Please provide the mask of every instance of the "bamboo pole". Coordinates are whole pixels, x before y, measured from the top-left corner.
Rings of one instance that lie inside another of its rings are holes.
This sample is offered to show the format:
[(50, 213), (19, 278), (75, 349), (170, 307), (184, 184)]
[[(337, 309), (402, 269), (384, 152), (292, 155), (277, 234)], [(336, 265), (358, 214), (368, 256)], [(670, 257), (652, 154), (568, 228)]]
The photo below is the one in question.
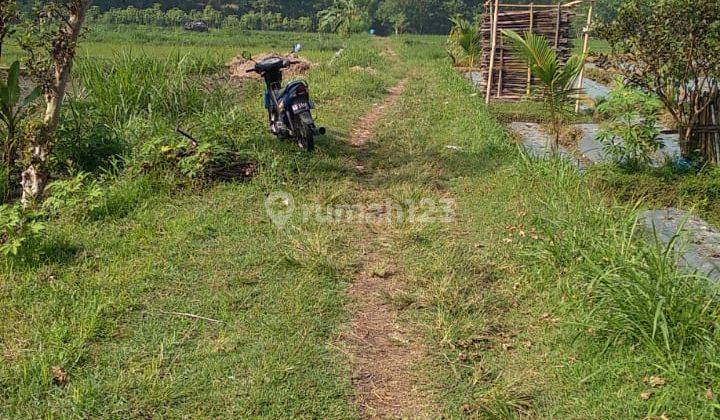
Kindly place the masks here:
[[(583, 3), (583, 0), (577, 0), (563, 4), (555, 5), (556, 4), (546, 5), (540, 4), (534, 6), (537, 8), (551, 8), (553, 9), (559, 6), (562, 8), (571, 8), (576, 6), (579, 4)], [(509, 8), (525, 8), (529, 5), (526, 4), (510, 3), (500, 3), (499, 6)]]
[(501, 36), (500, 41), (500, 56), (499, 73), (498, 77), (496, 97), (500, 98), (502, 90), (503, 82), (503, 72), (505, 64), (504, 49), (504, 40)]
[(499, 5), (499, 0), (495, 0), (495, 4), (493, 10), (491, 26), (492, 28), (491, 43), (490, 60), (488, 71), (488, 78), (486, 94), (486, 104), (489, 104), (491, 96), (493, 75), (493, 70), (495, 58), (497, 38), (497, 25)]
[(562, 15), (561, 4), (557, 4), (557, 16), (555, 32), (555, 49), (557, 50), (559, 46), (560, 34), (560, 30)]
[[(720, 163), (720, 144), (719, 140), (720, 134), (717, 130), (708, 134), (708, 137), (706, 141), (708, 144), (707, 146), (710, 150), (707, 156), (710, 156), (710, 161), (715, 164)], [(717, 126), (718, 118), (717, 120), (718, 111), (715, 106), (718, 102), (718, 97), (716, 95), (707, 110), (710, 119), (706, 123), (709, 125)]]
[[(529, 20), (529, 33), (533, 33), (534, 19), (534, 3), (530, 3), (529, 8), (530, 17)], [(526, 93), (529, 97), (531, 93), (532, 77), (532, 73), (530, 65), (528, 63), (527, 76), (527, 89)]]
[[(590, 28), (592, 24), (594, 0), (590, 2), (587, 19), (587, 23), (584, 29), (584, 36), (582, 53), (583, 55), (583, 60), (580, 72), (579, 77), (577, 88), (580, 90), (582, 90), (584, 86), (585, 64), (589, 47), (589, 42)], [(580, 99), (579, 95), (575, 105), (575, 113), (579, 112), (580, 106)]]

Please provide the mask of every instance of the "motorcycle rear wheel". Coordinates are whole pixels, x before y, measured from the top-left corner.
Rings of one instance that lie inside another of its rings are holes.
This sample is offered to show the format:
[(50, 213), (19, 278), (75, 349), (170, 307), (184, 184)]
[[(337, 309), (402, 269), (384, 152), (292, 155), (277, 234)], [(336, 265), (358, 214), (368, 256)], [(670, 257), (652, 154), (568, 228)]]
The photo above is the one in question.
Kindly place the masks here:
[(308, 152), (313, 152), (315, 147), (314, 140), (314, 135), (312, 129), (308, 126), (299, 118), (294, 118), (294, 124), (297, 128), (296, 133), (296, 138), (298, 146), (302, 149)]
[(314, 137), (311, 133), (307, 136), (303, 136), (298, 139), (298, 146), (302, 149), (308, 152), (313, 152), (315, 147), (314, 142)]

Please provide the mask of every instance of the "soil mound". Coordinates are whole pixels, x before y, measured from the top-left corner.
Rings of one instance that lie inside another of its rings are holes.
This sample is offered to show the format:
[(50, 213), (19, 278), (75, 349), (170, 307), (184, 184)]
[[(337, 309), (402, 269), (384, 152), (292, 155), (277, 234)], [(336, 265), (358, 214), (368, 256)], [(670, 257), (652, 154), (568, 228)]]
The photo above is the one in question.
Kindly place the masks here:
[[(253, 61), (247, 60), (241, 56), (237, 56), (227, 63), (228, 72), (231, 78), (254, 79), (258, 79), (261, 77), (256, 73), (247, 73), (247, 70), (252, 69), (255, 64)], [(286, 77), (290, 77), (302, 75), (306, 73), (315, 65), (312, 62), (304, 58), (294, 55), (286, 56), (294, 61), (299, 61), (299, 63), (292, 65), (284, 71)], [(272, 53), (264, 53), (252, 58), (256, 61), (259, 62), (268, 58), (277, 57), (284, 57), (280, 55)]]

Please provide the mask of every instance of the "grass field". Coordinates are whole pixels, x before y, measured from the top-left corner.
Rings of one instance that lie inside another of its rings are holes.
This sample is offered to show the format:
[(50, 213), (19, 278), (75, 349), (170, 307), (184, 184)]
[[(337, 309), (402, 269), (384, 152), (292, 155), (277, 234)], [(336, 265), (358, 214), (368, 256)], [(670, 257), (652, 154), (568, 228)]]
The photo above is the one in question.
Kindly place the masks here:
[[(450, 66), (439, 38), (412, 36), (390, 39), (309, 35), (152, 32), (139, 41), (131, 38), (147, 28), (109, 29), (89, 35), (77, 66), (78, 84), (93, 88), (75, 104), (88, 127), (76, 131), (66, 123), (63, 134), (78, 141), (60, 149), (76, 164), (91, 167), (105, 193), (57, 213), (36, 252), (21, 259), (3, 260), (0, 288), (0, 417), (360, 418), (342, 337), (353, 314), (345, 291), (370, 247), (377, 247), (404, 288), (387, 298), (424, 349), (413, 365), (429, 401), (427, 417), (468, 418), (710, 418), (718, 415), (720, 335), (718, 298), (703, 279), (678, 271), (672, 254), (635, 234), (636, 209), (603, 194), (562, 162), (528, 160), (482, 101)], [(317, 154), (309, 155), (265, 133), (260, 82), (226, 83), (223, 62), (242, 51), (284, 50), (295, 41), (305, 44), (304, 55), (317, 64), (307, 76), (318, 108), (316, 117), (331, 133), (319, 141)], [(151, 147), (178, 140), (173, 132), (178, 123), (202, 140), (224, 141), (259, 163), (254, 179), (245, 183), (188, 183), (162, 164), (145, 171)], [(297, 205), (337, 206), (427, 199), (455, 201), (455, 215), (450, 221), (398, 220), (373, 230), (360, 223), (329, 222), (296, 214), (279, 230), (265, 214), (265, 196), (278, 190), (291, 194)], [(396, 107), (386, 110), (366, 148), (350, 147), (353, 124), (383, 101), (389, 88), (405, 77), (409, 82)], [(83, 157), (98, 149), (123, 157), (90, 164)], [(59, 380), (55, 366), (70, 376)], [(346, 50), (330, 64), (337, 48)]]

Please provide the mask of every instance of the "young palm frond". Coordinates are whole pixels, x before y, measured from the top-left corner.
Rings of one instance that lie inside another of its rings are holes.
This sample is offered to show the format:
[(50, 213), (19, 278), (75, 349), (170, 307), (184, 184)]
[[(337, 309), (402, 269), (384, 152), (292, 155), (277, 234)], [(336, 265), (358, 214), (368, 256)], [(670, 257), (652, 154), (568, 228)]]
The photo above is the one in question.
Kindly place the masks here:
[(503, 35), (508, 37), (512, 41), (513, 49), (519, 56), (526, 60), (533, 76), (539, 80), (542, 86), (541, 93), (548, 110), (556, 139), (552, 149), (557, 152), (559, 145), (560, 131), (570, 112), (567, 105), (582, 92), (575, 86), (585, 59), (581, 56), (573, 56), (563, 65), (556, 52), (545, 37), (528, 32), (523, 37), (511, 30), (503, 30)]
[(479, 30), (470, 22), (461, 16), (456, 16), (449, 19), (453, 24), (447, 43), (447, 50), (455, 66), (459, 66), (466, 65), (470, 67), (474, 67), (475, 62), (480, 52), (482, 39)]

